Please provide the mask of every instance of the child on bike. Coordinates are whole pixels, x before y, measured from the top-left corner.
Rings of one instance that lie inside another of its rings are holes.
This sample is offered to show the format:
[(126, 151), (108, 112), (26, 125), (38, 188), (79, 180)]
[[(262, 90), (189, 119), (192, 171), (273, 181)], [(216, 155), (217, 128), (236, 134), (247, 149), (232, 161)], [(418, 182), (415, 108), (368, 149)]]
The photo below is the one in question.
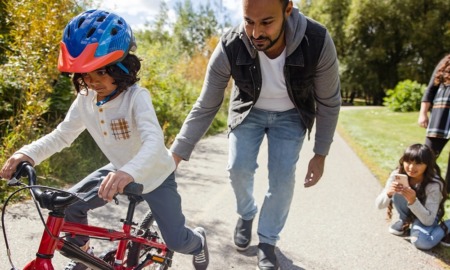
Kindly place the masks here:
[[(428, 250), (436, 246), (440, 241), (443, 246), (450, 246), (450, 220), (443, 221), (444, 211), (444, 203), (447, 196), (445, 182), (441, 176), (439, 168), (435, 162), (435, 156), (431, 148), (424, 144), (414, 144), (407, 147), (399, 161), (398, 167), (391, 173), (383, 190), (376, 199), (376, 204), (379, 209), (387, 208), (387, 215), (390, 220), (392, 216), (392, 204), (399, 214), (399, 219), (389, 227), (389, 232), (395, 235), (401, 236), (409, 232), (411, 243), (417, 248), (423, 250)], [(403, 185), (398, 178), (398, 174), (406, 175), (407, 180)]]
[[(64, 120), (52, 132), (20, 149), (7, 160), (0, 172), (0, 176), (9, 180), (19, 163), (25, 160), (36, 166), (50, 156), (69, 146), (86, 128), (111, 163), (95, 171), (71, 188), (70, 191), (76, 192), (89, 183), (102, 177), (97, 198), (88, 202), (78, 202), (67, 208), (65, 220), (88, 224), (87, 211), (100, 207), (112, 200), (114, 195), (122, 192), (126, 185), (133, 181), (143, 184), (144, 188), (142, 197), (148, 203), (168, 247), (175, 252), (194, 255), (193, 262), (195, 269), (206, 269), (209, 262), (205, 231), (201, 226), (193, 230), (185, 226), (185, 219), (181, 207), (181, 199), (177, 189), (174, 172), (176, 166), (171, 154), (165, 146), (163, 134), (153, 107), (149, 91), (137, 85), (140, 59), (132, 53), (136, 48), (135, 38), (130, 27), (125, 20), (116, 14), (100, 10), (91, 10), (82, 13), (72, 19), (65, 28), (60, 46), (58, 68), (61, 72), (72, 73), (72, 79), (77, 95)], [(89, 238), (78, 236), (73, 237), (67, 236), (70, 241), (87, 251)], [(86, 269), (87, 267), (80, 263), (71, 262), (65, 269)]]

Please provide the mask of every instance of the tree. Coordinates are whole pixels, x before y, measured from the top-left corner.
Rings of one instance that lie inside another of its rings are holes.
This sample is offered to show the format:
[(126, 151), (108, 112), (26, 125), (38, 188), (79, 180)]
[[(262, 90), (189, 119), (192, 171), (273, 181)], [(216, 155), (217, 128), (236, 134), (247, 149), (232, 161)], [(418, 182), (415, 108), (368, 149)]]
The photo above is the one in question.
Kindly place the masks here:
[(340, 62), (343, 91), (362, 93), (366, 99), (367, 103), (381, 105), (387, 89), (392, 89), (400, 81), (409, 79), (422, 83), (427, 83), (436, 64), (444, 55), (450, 51), (450, 20), (448, 16), (450, 9), (450, 2), (443, 0), (398, 0), (388, 1), (354, 0), (340, 3), (334, 0), (315, 0), (302, 3), (306, 8), (307, 15), (316, 16), (317, 20), (325, 23), (335, 41)]
[(206, 41), (212, 36), (220, 32), (219, 25), (215, 16), (215, 13), (208, 2), (206, 5), (200, 4), (198, 14), (194, 9), (191, 0), (186, 0), (182, 3), (178, 1), (175, 8), (178, 16), (173, 29), (174, 31), (174, 36), (180, 45), (181, 50), (186, 51), (190, 56), (197, 50), (203, 50), (206, 45)]
[(8, 35), (10, 27), (9, 26), (7, 22), (7, 18), (6, 3), (5, 1), (0, 1), (0, 64), (4, 63), (7, 60), (5, 51), (10, 50), (8, 46)]
[[(344, 25), (350, 11), (351, 0), (316, 0), (314, 1), (300, 1), (298, 5), (301, 12), (305, 13), (311, 18), (323, 24), (329, 31), (336, 47), (338, 58), (340, 60), (345, 59), (346, 50), (345, 29)], [(351, 88), (347, 85), (342, 85), (342, 96), (349, 99), (352, 94)], [(341, 71), (345, 69), (344, 63), (341, 61)]]
[[(48, 110), (53, 87), (60, 78), (56, 67), (59, 45), (65, 24), (76, 14), (80, 7), (75, 2), (67, 0), (42, 0), (32, 1), (22, 0), (5, 2), (6, 19), (10, 28), (8, 35), (9, 40), (8, 47), (12, 49), (4, 52), (7, 58), (0, 71), (0, 94), (3, 102), (9, 104), (8, 111), (1, 111), (2, 119), (6, 120), (7, 128), (2, 130), (6, 133), (3, 142), (7, 149), (13, 150), (16, 146), (21, 145), (24, 141), (37, 136), (46, 125), (42, 117)], [(70, 88), (65, 90), (70, 91)]]
[(168, 20), (167, 21), (168, 15), (169, 10), (166, 2), (162, 0), (159, 12), (156, 16), (155, 20), (148, 25), (146, 30), (139, 32), (139, 40), (145, 40), (151, 43), (156, 42), (164, 44), (172, 42), (172, 37), (169, 30), (170, 30), (172, 26)]

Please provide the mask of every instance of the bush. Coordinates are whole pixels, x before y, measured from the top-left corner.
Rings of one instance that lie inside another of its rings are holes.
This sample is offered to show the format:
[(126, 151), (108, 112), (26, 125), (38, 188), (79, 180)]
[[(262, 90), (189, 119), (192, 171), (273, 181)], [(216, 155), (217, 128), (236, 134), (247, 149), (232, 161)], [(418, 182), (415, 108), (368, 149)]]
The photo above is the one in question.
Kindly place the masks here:
[(390, 89), (386, 92), (386, 96), (384, 99), (384, 105), (394, 112), (408, 112), (419, 111), (422, 97), (426, 87), (426, 85), (413, 81), (409, 80), (405, 80), (398, 83), (394, 89)]

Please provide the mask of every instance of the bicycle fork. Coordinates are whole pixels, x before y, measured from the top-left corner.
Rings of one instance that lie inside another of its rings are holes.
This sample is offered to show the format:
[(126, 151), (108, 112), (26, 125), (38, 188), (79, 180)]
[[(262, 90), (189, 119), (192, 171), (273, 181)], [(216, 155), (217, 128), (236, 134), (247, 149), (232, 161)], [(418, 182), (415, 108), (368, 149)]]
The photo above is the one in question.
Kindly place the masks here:
[(52, 259), (54, 256), (55, 249), (59, 249), (63, 255), (74, 260), (83, 262), (87, 266), (95, 269), (108, 270), (114, 270), (114, 268), (102, 260), (83, 251), (76, 245), (58, 237), (64, 224), (64, 215), (57, 212), (50, 212), (46, 222), (46, 227), (49, 231), (45, 230), (42, 236), (36, 258), (25, 266), (23, 270), (54, 270), (52, 263)]

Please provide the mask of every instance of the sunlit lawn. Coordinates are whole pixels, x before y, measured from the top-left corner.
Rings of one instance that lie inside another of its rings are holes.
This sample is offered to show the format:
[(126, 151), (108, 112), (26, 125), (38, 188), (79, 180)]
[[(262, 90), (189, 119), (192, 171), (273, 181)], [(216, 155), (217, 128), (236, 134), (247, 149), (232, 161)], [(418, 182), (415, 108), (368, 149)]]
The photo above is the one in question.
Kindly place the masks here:
[[(424, 143), (425, 139), (425, 129), (421, 128), (417, 125), (418, 112), (406, 113), (400, 113), (392, 112), (384, 108), (345, 110), (345, 107), (340, 114), (339, 124), (338, 128), (339, 132), (352, 146), (358, 154), (367, 164), (376, 177), (384, 183), (391, 170), (395, 168), (401, 155), (406, 147), (414, 143)], [(447, 167), (448, 154), (450, 147), (450, 142), (443, 151), (438, 161), (444, 177)]]
[[(347, 142), (372, 172), (383, 186), (387, 179), (388, 175), (397, 165), (400, 157), (407, 146), (414, 143), (424, 143), (425, 139), (425, 129), (419, 127), (417, 123), (418, 112), (404, 113), (391, 112), (385, 108), (380, 108), (376, 107), (368, 109), (347, 109), (344, 107), (340, 114), (338, 128), (338, 132)], [(442, 176), (445, 177), (450, 146), (450, 142), (443, 150), (438, 162), (442, 172)], [(442, 258), (450, 258), (450, 250), (439, 247), (434, 250), (441, 255)], [(446, 207), (446, 218), (450, 218), (450, 200), (447, 200)]]

